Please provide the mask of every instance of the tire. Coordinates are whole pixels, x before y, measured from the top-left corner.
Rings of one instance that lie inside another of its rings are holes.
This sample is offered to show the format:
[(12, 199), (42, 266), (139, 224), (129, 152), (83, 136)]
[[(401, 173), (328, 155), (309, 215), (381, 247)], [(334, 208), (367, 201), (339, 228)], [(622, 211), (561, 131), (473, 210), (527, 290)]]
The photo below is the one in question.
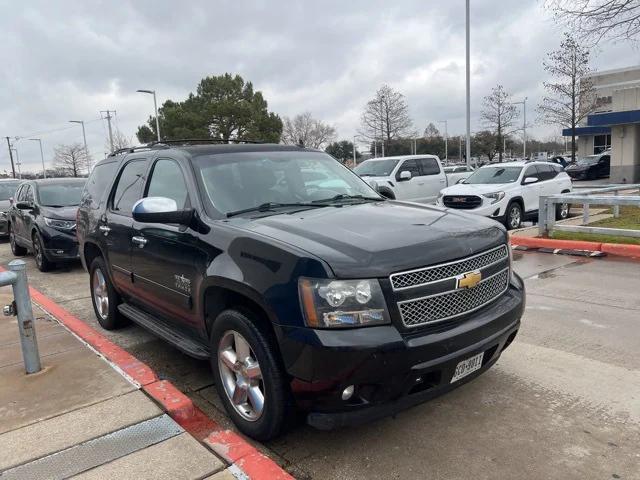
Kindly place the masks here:
[(563, 220), (568, 218), (570, 212), (569, 212), (571, 205), (567, 203), (562, 203), (564, 204), (558, 204), (556, 207), (556, 220)]
[(516, 229), (520, 227), (522, 222), (522, 208), (519, 203), (515, 202), (511, 202), (508, 206), (506, 211), (505, 218), (505, 225), (508, 230), (512, 230)]
[(130, 321), (120, 314), (117, 307), (122, 302), (114, 288), (107, 272), (106, 265), (102, 257), (97, 257), (92, 261), (89, 272), (90, 274), (90, 289), (93, 308), (97, 319), (102, 328), (109, 330), (113, 330), (125, 326)]
[(11, 250), (14, 256), (23, 256), (27, 254), (27, 249), (17, 244), (14, 232), (10, 222), (8, 226), (9, 234), (9, 239)]
[(47, 272), (51, 270), (55, 267), (55, 263), (52, 262), (46, 258), (44, 247), (40, 236), (36, 231), (32, 235), (32, 240), (34, 257), (36, 265), (39, 271), (43, 272)]
[[(257, 318), (251, 312), (235, 310), (226, 310), (219, 315), (214, 322), (211, 334), (211, 363), (217, 391), (229, 415), (239, 430), (246, 435), (257, 440), (264, 441), (274, 438), (281, 432), (289, 416), (290, 404), (287, 380), (274, 348), (274, 342), (268, 332), (256, 322)], [(243, 362), (238, 357), (238, 352), (249, 352)], [(240, 392), (235, 400), (236, 392)]]

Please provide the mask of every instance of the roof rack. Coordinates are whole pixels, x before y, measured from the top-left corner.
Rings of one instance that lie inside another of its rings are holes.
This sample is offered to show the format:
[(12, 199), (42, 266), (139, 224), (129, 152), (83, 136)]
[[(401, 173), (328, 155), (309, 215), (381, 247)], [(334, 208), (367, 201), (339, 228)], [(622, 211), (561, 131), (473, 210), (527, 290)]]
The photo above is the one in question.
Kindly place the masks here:
[(260, 144), (271, 143), (273, 142), (268, 142), (244, 139), (232, 139), (228, 140), (207, 138), (203, 139), (179, 139), (155, 141), (150, 142), (144, 145), (123, 148), (116, 150), (109, 155), (109, 157), (124, 154), (131, 153), (142, 150), (163, 149), (170, 148), (175, 145), (180, 146), (194, 145), (211, 144), (225, 144), (229, 143), (248, 144)]

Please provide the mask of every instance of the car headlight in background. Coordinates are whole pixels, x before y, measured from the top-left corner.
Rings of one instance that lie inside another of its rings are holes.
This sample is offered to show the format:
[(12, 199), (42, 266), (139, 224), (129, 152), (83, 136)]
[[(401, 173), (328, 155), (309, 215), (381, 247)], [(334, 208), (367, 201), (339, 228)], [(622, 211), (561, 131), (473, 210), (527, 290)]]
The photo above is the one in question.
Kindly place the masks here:
[(498, 191), (500, 192), (486, 193), (481, 195), (485, 197), (492, 200), (491, 204), (495, 204), (501, 200), (505, 197), (505, 193), (502, 191)]
[(45, 224), (50, 227), (56, 229), (64, 231), (68, 231), (74, 229), (76, 225), (76, 221), (67, 220), (63, 220), (55, 219), (44, 217)]
[(8, 212), (4, 211), (0, 212), (0, 218), (2, 219), (6, 219), (8, 216)]
[(436, 205), (443, 205), (443, 200), (444, 194), (441, 192), (440, 192), (436, 200)]
[(299, 293), (306, 324), (313, 328), (344, 328), (388, 324), (390, 320), (382, 292), (378, 281), (374, 279), (348, 280), (340, 280), (301, 278), (299, 282)]

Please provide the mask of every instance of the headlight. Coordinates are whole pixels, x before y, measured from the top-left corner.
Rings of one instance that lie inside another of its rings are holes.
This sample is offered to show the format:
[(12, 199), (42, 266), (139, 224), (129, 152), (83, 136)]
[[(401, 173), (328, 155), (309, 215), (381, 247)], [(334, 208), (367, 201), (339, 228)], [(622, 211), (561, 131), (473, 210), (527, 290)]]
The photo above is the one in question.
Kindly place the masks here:
[(440, 192), (437, 198), (436, 203), (438, 205), (443, 205), (443, 200), (444, 194), (441, 192)]
[(45, 224), (50, 227), (55, 229), (62, 230), (72, 230), (76, 225), (75, 221), (55, 219), (44, 217)]
[(306, 324), (312, 328), (343, 328), (386, 324), (390, 323), (389, 316), (381, 289), (378, 281), (374, 279), (354, 280), (336, 280), (301, 278), (299, 282), (299, 293)]
[(484, 197), (492, 200), (491, 204), (494, 204), (498, 202), (504, 198), (505, 194), (502, 190), (498, 192), (488, 193), (483, 194)]
[(5, 219), (7, 218), (8, 214), (6, 211), (2, 211), (1, 213), (0, 211), (0, 218)]

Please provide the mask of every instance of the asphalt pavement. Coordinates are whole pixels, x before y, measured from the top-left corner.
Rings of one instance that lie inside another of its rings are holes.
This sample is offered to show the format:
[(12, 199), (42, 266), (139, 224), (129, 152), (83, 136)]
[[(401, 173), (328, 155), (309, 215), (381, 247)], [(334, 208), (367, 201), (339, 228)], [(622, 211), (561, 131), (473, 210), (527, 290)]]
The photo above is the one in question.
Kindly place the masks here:
[[(494, 479), (498, 478), (519, 479), (640, 479), (640, 269), (640, 262), (610, 258), (590, 259), (529, 252), (515, 252), (515, 269), (524, 277), (528, 294), (526, 311), (518, 337), (493, 368), (480, 377), (445, 396), (389, 418), (361, 427), (322, 433), (300, 423), (278, 439), (260, 447), (295, 476), (304, 479)], [(207, 362), (199, 362), (189, 358), (136, 325), (116, 332), (102, 332), (188, 394), (203, 410), (224, 425), (231, 426), (214, 389)], [(79, 264), (44, 275), (37, 271), (31, 257), (26, 257), (31, 284), (92, 326), (98, 328), (90, 302), (88, 277)], [(5, 265), (13, 258), (7, 243), (0, 245), (0, 262)]]

